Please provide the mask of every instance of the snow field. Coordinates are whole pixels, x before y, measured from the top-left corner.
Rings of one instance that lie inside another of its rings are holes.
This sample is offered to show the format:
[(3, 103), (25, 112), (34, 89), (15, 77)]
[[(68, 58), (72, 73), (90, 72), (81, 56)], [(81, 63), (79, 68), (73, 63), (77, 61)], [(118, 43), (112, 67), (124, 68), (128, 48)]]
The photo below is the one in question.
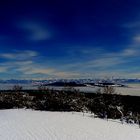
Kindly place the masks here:
[(138, 126), (137, 125), (133, 125), (123, 124), (123, 125), (118, 121), (113, 120), (109, 120), (109, 121), (91, 117), (91, 114), (86, 113), (83, 117), (82, 113), (62, 112), (54, 112), (38, 111), (19, 109), (12, 109), (10, 110), (0, 110), (0, 140), (140, 140), (140, 130)]

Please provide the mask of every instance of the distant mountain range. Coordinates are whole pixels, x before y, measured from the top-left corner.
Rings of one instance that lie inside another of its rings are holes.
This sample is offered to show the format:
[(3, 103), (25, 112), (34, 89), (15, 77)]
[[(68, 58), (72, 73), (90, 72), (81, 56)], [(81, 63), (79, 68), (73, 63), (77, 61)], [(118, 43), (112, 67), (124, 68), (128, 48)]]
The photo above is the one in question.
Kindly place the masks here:
[(88, 83), (93, 83), (102, 82), (106, 81), (116, 83), (140, 83), (140, 79), (113, 79), (109, 80), (101, 79), (59, 79), (55, 80), (57, 79), (47, 80), (20, 80), (14, 79), (11, 79), (7, 80), (0, 80), (0, 84), (26, 84), (41, 85), (41, 84), (46, 85), (56, 85), (54, 86), (59, 85), (64, 86), (64, 83), (67, 87), (67, 83), (68, 83), (73, 86), (83, 86), (83, 84)]

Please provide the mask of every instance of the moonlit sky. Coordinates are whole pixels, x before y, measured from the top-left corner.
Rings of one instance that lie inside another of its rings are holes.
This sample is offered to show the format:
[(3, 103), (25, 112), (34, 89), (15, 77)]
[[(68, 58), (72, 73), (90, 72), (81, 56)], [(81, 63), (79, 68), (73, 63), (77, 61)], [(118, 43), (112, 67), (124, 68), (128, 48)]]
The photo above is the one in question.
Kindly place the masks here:
[(0, 79), (36, 79), (59, 78), (92, 78), (109, 77), (140, 78), (140, 0), (71, 0), (17, 0), (1, 0), (0, 3)]

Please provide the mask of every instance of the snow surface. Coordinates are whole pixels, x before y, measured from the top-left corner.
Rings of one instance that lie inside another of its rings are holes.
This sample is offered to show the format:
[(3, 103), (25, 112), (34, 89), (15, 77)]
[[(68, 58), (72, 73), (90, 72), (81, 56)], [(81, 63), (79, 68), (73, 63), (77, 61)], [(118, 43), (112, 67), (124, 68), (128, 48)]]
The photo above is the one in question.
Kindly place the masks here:
[(140, 128), (136, 125), (121, 124), (119, 121), (113, 120), (108, 120), (110, 121), (100, 119), (98, 118), (93, 118), (90, 113), (83, 116), (82, 113), (62, 112), (54, 112), (36, 111), (20, 109), (12, 109), (10, 110), (0, 110), (0, 140), (140, 140)]

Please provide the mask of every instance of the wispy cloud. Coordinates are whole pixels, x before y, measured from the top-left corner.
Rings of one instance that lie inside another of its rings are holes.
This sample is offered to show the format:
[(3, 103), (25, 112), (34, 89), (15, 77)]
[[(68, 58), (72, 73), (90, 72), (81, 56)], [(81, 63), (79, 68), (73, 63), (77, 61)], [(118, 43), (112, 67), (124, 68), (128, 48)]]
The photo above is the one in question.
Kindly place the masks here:
[(54, 74), (54, 75), (59, 78), (81, 78), (81, 74), (80, 73), (72, 72), (59, 72), (59, 71)]
[(35, 68), (33, 65), (31, 68), (25, 69), (24, 68), (20, 69), (24, 74), (33, 74), (31, 75), (35, 74), (39, 74), (48, 75), (53, 74), (55, 70), (54, 69), (44, 68)]
[(63, 70), (61, 70), (58, 68), (51, 67), (47, 65), (45, 61), (44, 60), (41, 64), (39, 61), (41, 61), (35, 58), (40, 55), (35, 51), (29, 50), (25, 50), (23, 51), (19, 51), (7, 53), (1, 53), (0, 56), (2, 59), (3, 57), (5, 61), (1, 63), (0, 64), (0, 73), (6, 73), (10, 74), (14, 76), (14, 75), (19, 78), (19, 77), (26, 78), (33, 78), (37, 77), (37, 79), (39, 74), (40, 76), (41, 77), (51, 78), (49, 77), (57, 78), (68, 78), (72, 77), (79, 76), (79, 73), (72, 72)]
[(76, 77), (81, 75), (78, 73), (73, 72), (61, 71), (57, 69), (49, 68), (45, 67), (47, 68), (43, 67), (37, 68), (34, 63), (32, 66), (25, 67), (21, 67), (18, 69), (16, 69), (26, 75), (38, 75), (36, 74), (44, 75), (46, 77), (62, 78), (72, 78), (73, 76), (73, 79), (76, 75)]
[(138, 20), (130, 22), (129, 22), (122, 24), (122, 27), (131, 29), (138, 28), (140, 27), (140, 21)]
[(133, 38), (134, 42), (139, 43), (140, 43), (140, 34), (137, 35), (133, 37), (135, 38)]
[[(82, 77), (86, 75), (87, 77), (91, 77), (89, 76), (92, 75), (95, 77), (95, 75), (101, 77), (104, 75), (105, 76), (126, 76), (132, 75), (131, 72), (132, 74), (135, 70), (133, 69), (138, 69), (135, 71), (139, 71), (140, 69), (138, 64), (137, 66), (137, 61), (139, 61), (140, 49), (137, 45), (136, 47), (136, 43), (133, 39), (133, 36), (131, 39), (132, 41), (133, 42), (120, 51), (116, 52), (110, 52), (101, 48), (101, 50), (98, 46), (97, 50), (94, 46), (94, 49), (90, 50), (86, 50), (86, 48), (85, 48), (82, 50), (81, 51), (80, 49), (82, 56), (84, 51), (85, 55), (84, 58), (87, 58), (85, 59), (81, 58), (81, 61), (76, 61), (65, 65), (65, 69), (74, 70), (78, 72), (81, 76)], [(88, 74), (88, 75), (86, 74), (87, 72)], [(80, 58), (80, 53), (79, 56)], [(129, 68), (129, 72), (128, 70)]]
[(23, 60), (30, 59), (30, 58), (38, 56), (38, 53), (35, 51), (27, 50), (21, 51), (17, 51), (16, 49), (16, 51), (9, 53), (1, 53), (0, 56), (2, 58), (12, 60)]
[(9, 69), (5, 66), (0, 66), (0, 73), (4, 73), (8, 71), (6, 70)]
[[(52, 61), (47, 58), (47, 56), (42, 56), (42, 54), (32, 50), (14, 51), (12, 52), (0, 53), (0, 57), (3, 58), (3, 62), (0, 63), (0, 73), (7, 73), (13, 75), (11, 76), (26, 78), (46, 78), (89, 78), (93, 77), (114, 76), (134, 76), (139, 75), (139, 70), (140, 70), (139, 66), (135, 62), (136, 58), (138, 62), (138, 57), (140, 52), (138, 47), (133, 47), (133, 42), (131, 45), (120, 51), (116, 52), (108, 52), (108, 50), (100, 49), (98, 46), (97, 50), (94, 46), (94, 49), (90, 50), (86, 50), (86, 48), (84, 48), (78, 51), (78, 53), (79, 59), (75, 58), (75, 61), (66, 61), (62, 62), (63, 60), (60, 61), (60, 63), (54, 60), (53, 61), (54, 64), (48, 63), (46, 62), (50, 61)], [(73, 57), (73, 54), (69, 53), (69, 58)], [(82, 55), (83, 56), (84, 53), (84, 57), (79, 57)], [(137, 73), (138, 74), (133, 74), (133, 73)], [(43, 60), (48, 60), (46, 61)]]
[(121, 53), (125, 56), (135, 56), (137, 54), (137, 50), (130, 48), (128, 48), (126, 49)]
[(18, 25), (20, 29), (21, 29), (26, 33), (27, 37), (27, 39), (31, 40), (32, 41), (41, 41), (50, 39), (52, 36), (52, 34), (47, 27), (46, 27), (40, 23), (36, 22), (26, 21), (24, 23), (24, 20), (21, 24), (20, 22), (20, 25)]

